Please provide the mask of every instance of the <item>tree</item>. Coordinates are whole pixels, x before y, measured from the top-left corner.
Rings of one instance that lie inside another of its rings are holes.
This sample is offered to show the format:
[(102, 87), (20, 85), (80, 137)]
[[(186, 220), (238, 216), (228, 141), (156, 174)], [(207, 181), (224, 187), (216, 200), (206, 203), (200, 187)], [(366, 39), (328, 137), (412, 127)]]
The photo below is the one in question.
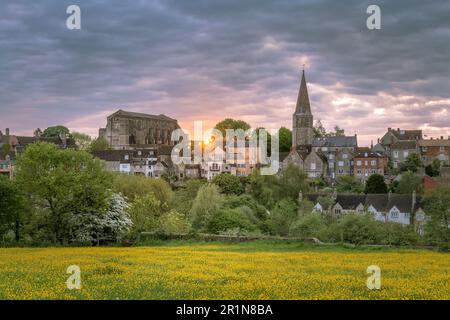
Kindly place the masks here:
[(191, 179), (186, 181), (183, 185), (176, 189), (171, 206), (175, 208), (176, 211), (185, 215), (187, 217), (191, 209), (193, 202), (196, 197), (199, 190), (201, 186), (205, 184), (205, 181), (200, 179)]
[(142, 195), (137, 195), (134, 200), (130, 207), (129, 212), (132, 222), (133, 222), (132, 233), (135, 236), (142, 232), (154, 232), (158, 230), (159, 226), (159, 219), (162, 215), (168, 208), (159, 201), (153, 193), (150, 193)]
[(128, 204), (120, 194), (112, 194), (108, 210), (104, 213), (99, 214), (96, 212), (84, 212), (80, 214), (72, 216), (71, 228), (73, 233), (73, 237), (72, 241), (79, 242), (96, 242), (98, 246), (101, 241), (110, 240), (117, 241), (123, 238), (129, 231), (133, 223), (128, 214)]
[(88, 150), (90, 146), (92, 140), (90, 136), (86, 134), (78, 132), (74, 132), (70, 135), (72, 135), (72, 137), (75, 141), (75, 143), (80, 150)]
[(372, 174), (366, 182), (365, 193), (368, 194), (387, 193), (388, 189), (383, 176), (378, 174)]
[(305, 193), (309, 191), (308, 177), (306, 173), (298, 166), (290, 162), (287, 167), (283, 169), (279, 177), (278, 186), (278, 199), (286, 198), (287, 197), (295, 201), (297, 200), (299, 192), (301, 191)]
[(340, 126), (335, 126), (334, 128), (334, 132), (330, 133), (330, 136), (345, 136), (345, 130), (339, 127)]
[(214, 184), (209, 183), (204, 185), (200, 188), (194, 201), (190, 213), (190, 217), (192, 222), (192, 226), (199, 231), (203, 231), (207, 230), (210, 222), (215, 214), (221, 209), (223, 202), (223, 198), (219, 192), (219, 188)]
[(225, 194), (234, 194), (238, 195), (243, 193), (244, 192), (244, 188), (241, 183), (239, 178), (236, 176), (232, 175), (229, 173), (223, 173), (217, 176), (212, 180), (212, 184), (213, 183), (219, 187), (221, 192)]
[(396, 193), (405, 194), (410, 194), (414, 192), (414, 191), (417, 193), (422, 194), (424, 190), (423, 182), (421, 177), (413, 173), (414, 172), (407, 171), (402, 174), (399, 182), (395, 190)]
[(291, 150), (292, 144), (292, 131), (284, 127), (281, 127), (279, 130), (279, 151), (282, 152), (287, 152)]
[(153, 194), (162, 206), (168, 206), (171, 202), (173, 195), (172, 189), (168, 183), (162, 179), (155, 179), (142, 176), (120, 174), (116, 174), (114, 178), (113, 183), (113, 187), (115, 192), (123, 194), (126, 198), (133, 202), (137, 196), (143, 196), (149, 194)]
[(343, 241), (358, 245), (363, 244), (370, 244), (377, 243), (379, 236), (377, 227), (374, 219), (371, 215), (367, 214), (362, 215), (354, 213), (350, 213), (342, 216), (341, 220), (339, 222), (339, 227), (341, 231)]
[(103, 138), (98, 138), (94, 140), (93, 140), (90, 145), (89, 148), (90, 151), (103, 151), (111, 149), (107, 140)]
[(14, 182), (3, 176), (0, 176), (0, 235), (3, 234), (9, 230), (14, 230), (15, 236), (15, 240), (19, 241), (20, 237), (20, 233), (21, 213), (24, 208), (24, 200), (17, 186)]
[(342, 193), (361, 193), (364, 191), (364, 187), (360, 180), (354, 177), (355, 176), (344, 175), (346, 176), (342, 176), (338, 177), (337, 182), (336, 188), (337, 192)]
[(425, 234), (431, 243), (436, 244), (445, 244), (448, 246), (450, 243), (450, 188), (440, 186), (431, 192), (425, 199), (425, 213), (431, 218), (425, 225)]
[(165, 213), (159, 218), (158, 225), (158, 232), (162, 234), (168, 235), (175, 234), (184, 234), (189, 232), (191, 228), (191, 224), (189, 220), (187, 220), (186, 216), (173, 210)]
[(261, 175), (259, 170), (254, 170), (249, 176), (247, 187), (247, 193), (249, 194), (261, 204), (267, 208), (271, 208), (277, 200), (278, 195), (282, 192), (278, 192), (278, 178), (274, 175)]
[(268, 228), (272, 234), (287, 236), (289, 233), (292, 225), (297, 218), (297, 210), (296, 203), (290, 199), (284, 199), (276, 203), (273, 210), (269, 214), (267, 221)]
[(7, 143), (5, 143), (2, 145), (2, 149), (1, 150), (4, 155), (8, 155), (9, 154), (11, 150), (11, 146)]
[(161, 174), (161, 178), (165, 181), (171, 185), (176, 182), (178, 178), (175, 172), (171, 171), (167, 170), (169, 171), (166, 171)]
[(326, 222), (322, 215), (314, 213), (309, 213), (295, 221), (292, 226), (290, 230), (290, 235), (302, 238), (315, 237), (324, 240), (323, 235), (326, 229)]
[(435, 177), (440, 175), (441, 162), (437, 159), (434, 159), (433, 162), (425, 167), (425, 173), (431, 177)]
[(215, 129), (219, 130), (222, 134), (225, 139), (227, 129), (231, 129), (235, 130), (240, 129), (246, 131), (252, 127), (246, 122), (242, 120), (237, 120), (229, 118), (226, 118), (215, 125)]
[(320, 119), (319, 118), (313, 128), (313, 137), (316, 138), (322, 138), (327, 136), (327, 134), (326, 130), (323, 126)]
[(109, 208), (111, 181), (111, 175), (103, 169), (101, 161), (92, 157), (88, 152), (69, 149), (59, 149), (55, 144), (41, 143), (35, 143), (27, 147), (24, 152), (18, 159), (17, 163), (16, 180), (21, 190), (30, 196), (30, 200), (34, 201), (34, 206), (42, 208), (49, 212), (48, 221), (52, 241), (64, 243), (73, 238), (71, 229), (74, 216), (90, 213), (102, 214)]
[(420, 157), (417, 153), (412, 153), (410, 154), (409, 154), (406, 160), (400, 167), (400, 172), (409, 171), (414, 172), (414, 173), (418, 171), (418, 167), (419, 169), (422, 165), (422, 163)]
[(211, 218), (208, 224), (208, 231), (212, 233), (217, 233), (226, 232), (232, 230), (238, 230), (238, 232), (248, 232), (255, 231), (256, 227), (250, 220), (247, 215), (246, 210), (250, 210), (247, 208), (240, 207), (236, 208), (222, 208), (216, 212)]
[(70, 135), (70, 131), (67, 127), (60, 125), (56, 125), (58, 126), (47, 127), (49, 128), (45, 129), (41, 136), (41, 137), (46, 138), (54, 138), (59, 137), (63, 135), (67, 137), (71, 136)]

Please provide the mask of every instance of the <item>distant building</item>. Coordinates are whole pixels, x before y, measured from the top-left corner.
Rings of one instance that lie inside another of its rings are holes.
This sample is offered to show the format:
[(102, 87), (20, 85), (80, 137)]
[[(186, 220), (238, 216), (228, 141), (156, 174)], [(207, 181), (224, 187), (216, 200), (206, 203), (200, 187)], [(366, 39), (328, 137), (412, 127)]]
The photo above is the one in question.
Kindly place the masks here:
[(171, 141), (171, 135), (174, 130), (179, 128), (178, 121), (162, 114), (158, 115), (153, 115), (119, 110), (107, 117), (107, 124), (105, 128), (99, 128), (99, 136), (107, 140), (111, 148), (117, 150), (121, 150), (139, 148), (147, 148), (159, 145), (173, 146), (175, 143)]
[(438, 160), (444, 165), (450, 165), (450, 136), (448, 139), (444, 139), (444, 136), (439, 139), (431, 139), (425, 140), (423, 139), (418, 141), (418, 145), (420, 149), (420, 153), (423, 164), (426, 165), (431, 164), (434, 160)]
[(418, 141), (422, 139), (422, 130), (404, 130), (399, 128), (397, 129), (388, 128), (388, 130), (385, 134), (379, 141), (379, 143), (376, 147), (378, 152), (381, 152), (380, 148), (382, 147), (385, 150), (385, 154), (389, 157), (392, 162), (393, 168), (398, 168), (400, 164), (404, 162), (410, 154), (415, 153), (419, 154), (419, 150)]
[(361, 180), (365, 182), (371, 175), (375, 174), (379, 174), (384, 176), (388, 161), (387, 157), (381, 153), (375, 152), (368, 148), (359, 148), (353, 159), (353, 175)]

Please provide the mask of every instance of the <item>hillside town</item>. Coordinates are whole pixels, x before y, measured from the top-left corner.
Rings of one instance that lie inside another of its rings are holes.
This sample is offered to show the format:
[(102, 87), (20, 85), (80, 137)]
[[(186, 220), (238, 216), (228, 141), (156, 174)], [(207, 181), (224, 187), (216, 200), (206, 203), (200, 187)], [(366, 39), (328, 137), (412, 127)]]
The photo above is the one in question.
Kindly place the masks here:
[[(317, 212), (327, 212), (337, 217), (346, 212), (371, 212), (377, 221), (391, 221), (406, 225), (413, 224), (416, 231), (422, 234), (425, 217), (421, 196), (415, 190), (408, 194), (396, 194), (391, 191), (383, 194), (365, 194), (356, 190), (349, 192), (338, 192), (339, 181), (344, 177), (350, 177), (365, 186), (373, 175), (381, 176), (387, 185), (395, 185), (401, 178), (407, 167), (415, 163), (414, 171), (422, 180), (424, 191), (429, 191), (440, 185), (449, 185), (450, 173), (450, 137), (426, 138), (420, 129), (387, 128), (377, 141), (369, 146), (359, 146), (357, 134), (347, 136), (342, 133), (321, 135), (314, 128), (313, 108), (310, 103), (305, 75), (303, 70), (295, 109), (292, 118), (292, 142), (290, 150), (280, 150), (279, 157), (280, 168), (279, 173), (292, 164), (302, 169), (308, 176), (315, 192), (299, 196), (299, 202), (304, 198), (314, 203), (313, 210)], [(248, 160), (248, 155), (252, 152), (250, 143), (246, 142), (242, 151), (245, 156), (242, 162), (229, 162), (226, 157), (227, 145), (223, 143), (223, 148), (214, 148), (212, 157), (203, 157), (201, 163), (188, 163), (174, 164), (171, 157), (175, 142), (171, 138), (173, 131), (180, 128), (177, 120), (162, 114), (155, 115), (132, 112), (120, 109), (107, 117), (105, 127), (99, 129), (99, 140), (105, 142), (105, 147), (89, 151), (95, 157), (101, 159), (108, 171), (159, 179), (164, 178), (175, 184), (191, 179), (205, 179), (209, 181), (222, 174), (228, 174), (244, 179), (263, 165)], [(76, 140), (68, 134), (62, 134), (52, 137), (43, 137), (41, 129), (36, 129), (33, 136), (17, 136), (7, 128), (0, 132), (0, 174), (13, 178), (16, 158), (27, 146), (36, 142), (47, 142), (56, 145), (62, 149), (76, 149), (80, 147)], [(214, 147), (202, 141), (191, 141), (191, 145), (201, 143), (203, 152)], [(332, 202), (325, 204), (320, 200), (327, 193)]]

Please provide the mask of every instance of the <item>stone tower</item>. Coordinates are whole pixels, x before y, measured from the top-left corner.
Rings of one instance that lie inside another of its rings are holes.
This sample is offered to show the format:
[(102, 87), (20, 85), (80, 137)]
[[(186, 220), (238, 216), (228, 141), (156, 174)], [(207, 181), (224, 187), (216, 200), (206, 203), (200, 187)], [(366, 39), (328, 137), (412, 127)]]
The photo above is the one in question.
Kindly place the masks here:
[(310, 152), (311, 151), (313, 136), (313, 116), (311, 112), (310, 104), (308, 94), (304, 71), (303, 69), (299, 92), (295, 111), (293, 115), (293, 140), (292, 138), (293, 148), (302, 151)]

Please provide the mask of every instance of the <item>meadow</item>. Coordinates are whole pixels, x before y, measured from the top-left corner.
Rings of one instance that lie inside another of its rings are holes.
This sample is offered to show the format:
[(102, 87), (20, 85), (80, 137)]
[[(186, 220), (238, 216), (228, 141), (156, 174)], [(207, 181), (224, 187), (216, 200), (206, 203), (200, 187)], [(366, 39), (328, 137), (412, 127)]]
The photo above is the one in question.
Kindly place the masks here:
[[(236, 244), (167, 242), (144, 247), (10, 248), (0, 248), (0, 299), (450, 299), (450, 254), (424, 250), (402, 249), (350, 249), (334, 247), (318, 247), (297, 243), (242, 243)], [(367, 275), (366, 270), (369, 265), (378, 265), (381, 269), (381, 290), (369, 290), (366, 285)], [(69, 276), (66, 272), (69, 265), (78, 265), (81, 270), (81, 290), (69, 290), (65, 283)]]

